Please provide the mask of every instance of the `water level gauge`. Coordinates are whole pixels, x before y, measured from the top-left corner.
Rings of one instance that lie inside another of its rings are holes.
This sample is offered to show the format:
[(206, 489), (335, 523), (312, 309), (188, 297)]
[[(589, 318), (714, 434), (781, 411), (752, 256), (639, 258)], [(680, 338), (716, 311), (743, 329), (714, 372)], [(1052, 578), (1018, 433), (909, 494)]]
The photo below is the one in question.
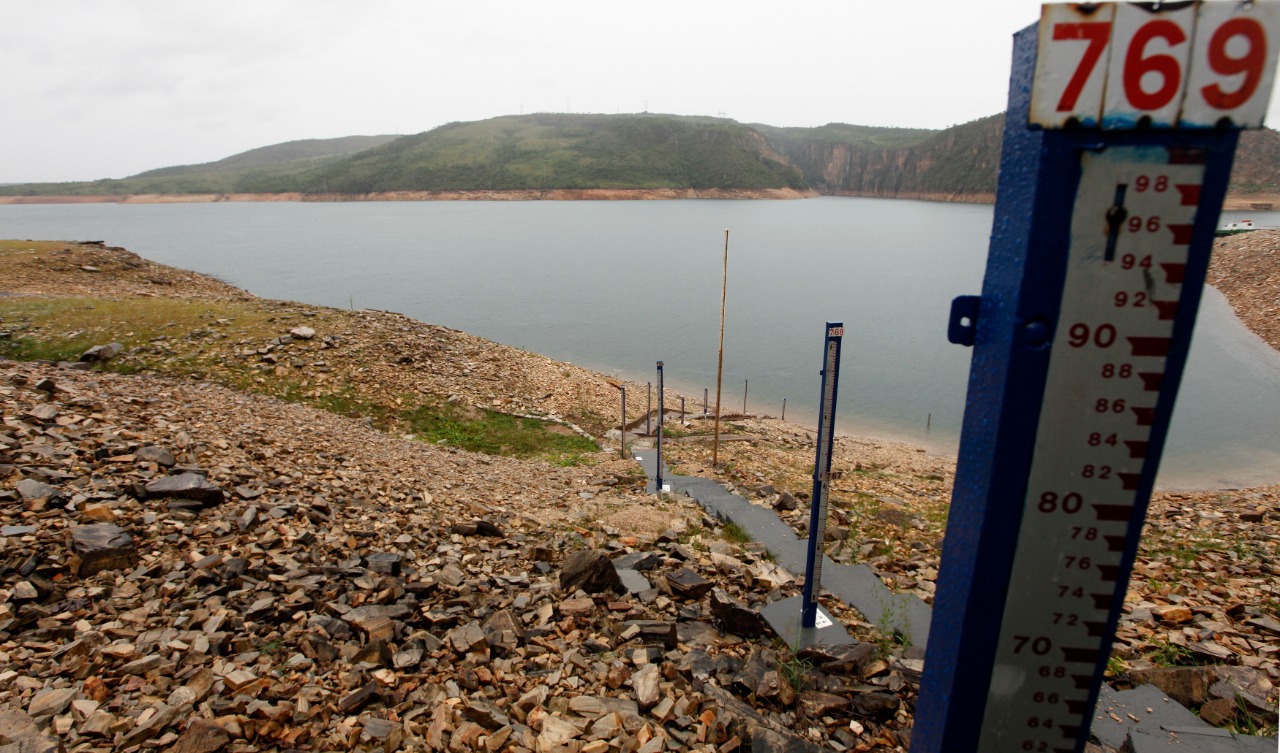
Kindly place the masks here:
[(1009, 751), (1076, 753), (1084, 749), (1184, 367), (1240, 128), (1259, 126), (1270, 94), (1280, 33), (1280, 2), (1061, 3), (1044, 6), (1040, 23), (1017, 34), (993, 230), (982, 294), (954, 301), (948, 337), (974, 348), (961, 444), (912, 744), (913, 753)]
[(1076, 730), (1058, 710), (1077, 717), (1087, 713), (1102, 638), (1117, 598), (1117, 577), (1135, 516), (1135, 500), (1148, 452), (1188, 262), (1188, 251), (1205, 168), (1203, 151), (1155, 146), (1116, 146), (1082, 154), (1060, 307), (1045, 384), (1008, 594), (1001, 623), (980, 750), (1073, 750)]

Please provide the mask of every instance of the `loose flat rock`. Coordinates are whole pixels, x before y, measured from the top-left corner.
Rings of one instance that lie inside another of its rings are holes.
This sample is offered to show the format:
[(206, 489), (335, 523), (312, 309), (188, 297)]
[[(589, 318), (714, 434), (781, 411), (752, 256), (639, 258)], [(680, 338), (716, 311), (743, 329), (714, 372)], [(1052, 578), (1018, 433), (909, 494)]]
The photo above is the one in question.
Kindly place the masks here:
[(1209, 700), (1209, 688), (1216, 680), (1213, 670), (1208, 667), (1165, 667), (1157, 668), (1134, 669), (1130, 671), (1130, 678), (1137, 684), (1148, 684), (1156, 687), (1184, 706), (1191, 707), (1199, 706)]
[(840, 709), (848, 709), (851, 700), (843, 696), (812, 690), (807, 690), (799, 695), (798, 703), (806, 719), (814, 720)]
[(599, 593), (610, 591), (620, 593), (625, 590), (614, 564), (604, 552), (597, 550), (583, 550), (572, 553), (565, 558), (560, 575), (560, 588), (567, 593), (580, 589), (588, 593)]
[(892, 716), (901, 705), (900, 699), (895, 694), (879, 692), (868, 692), (855, 695), (852, 700), (853, 710), (860, 715), (868, 717), (883, 717)]
[(714, 586), (713, 582), (703, 577), (689, 568), (682, 568), (676, 571), (665, 574), (665, 579), (673, 594), (688, 599), (694, 600), (699, 599), (710, 591)]
[(635, 691), (637, 703), (643, 708), (648, 708), (657, 704), (660, 699), (660, 688), (659, 684), (662, 678), (661, 671), (657, 665), (647, 664), (632, 676), (632, 684)]
[(368, 569), (374, 572), (397, 576), (401, 575), (401, 571), (403, 556), (397, 553), (376, 553), (369, 555), (366, 559)]
[(64, 748), (58, 739), (42, 734), (36, 721), (22, 711), (14, 709), (0, 709), (0, 751), (7, 753), (58, 753)]
[(113, 342), (108, 344), (92, 346), (81, 354), (79, 358), (80, 362), (96, 363), (106, 362), (113, 359), (124, 350), (123, 344), (118, 342)]
[(72, 570), (80, 577), (84, 578), (104, 570), (123, 569), (132, 567), (137, 557), (137, 551), (130, 534), (118, 525), (106, 523), (71, 527)]
[(153, 462), (161, 466), (170, 467), (174, 466), (177, 462), (175, 456), (166, 448), (155, 445), (150, 445), (138, 449), (134, 454), (136, 460), (142, 462)]
[(768, 624), (760, 613), (748, 607), (722, 589), (713, 589), (710, 601), (711, 610), (717, 624), (723, 631), (749, 638), (759, 637), (768, 629)]
[(27, 713), (32, 717), (38, 718), (44, 716), (61, 714), (70, 704), (77, 692), (75, 688), (63, 688), (43, 691), (35, 695), (28, 706)]
[(145, 489), (149, 497), (195, 500), (205, 507), (209, 507), (221, 504), (225, 499), (225, 494), (222, 489), (211, 483), (202, 475), (194, 473), (184, 473), (176, 475), (161, 477), (147, 483)]
[(24, 500), (46, 499), (60, 496), (60, 492), (57, 488), (43, 482), (28, 478), (20, 481), (14, 486)]
[(636, 570), (630, 569), (618, 569), (617, 572), (625, 591), (632, 594), (637, 594), (650, 590), (652, 586), (646, 577)]
[(230, 742), (230, 736), (225, 728), (210, 719), (193, 719), (186, 730), (178, 740), (173, 749), (173, 753), (216, 753), (224, 749)]
[(824, 672), (849, 676), (860, 677), (868, 665), (878, 657), (878, 649), (873, 645), (863, 641), (838, 645), (818, 644), (806, 647), (797, 654), (799, 659), (809, 662)]

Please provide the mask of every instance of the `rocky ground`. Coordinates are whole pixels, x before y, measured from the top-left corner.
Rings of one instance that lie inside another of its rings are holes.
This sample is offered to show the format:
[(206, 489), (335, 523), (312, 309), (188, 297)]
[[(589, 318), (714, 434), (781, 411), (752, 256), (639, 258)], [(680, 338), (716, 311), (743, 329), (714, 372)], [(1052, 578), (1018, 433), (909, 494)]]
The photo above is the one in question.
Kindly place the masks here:
[[(48, 750), (178, 749), (182, 751), (384, 749), (582, 751), (759, 750), (803, 740), (841, 750), (906, 750), (922, 648), (900, 645), (836, 603), (830, 607), (863, 642), (839, 655), (792, 655), (745, 610), (798, 592), (800, 582), (775, 567), (757, 545), (707, 519), (692, 502), (645, 496), (638, 466), (607, 451), (522, 460), (421, 441), (409, 410), (447, 405), (539, 416), (566, 432), (604, 433), (618, 393), (600, 374), (385, 312), (341, 311), (259, 299), (202, 276), (163, 267), (99, 244), (0, 243), (0, 339), (27, 349), (49, 342), (77, 355), (89, 345), (122, 342), (109, 367), (129, 374), (0, 360), (0, 751), (25, 728)], [(1156, 495), (1113, 657), (1115, 682), (1156, 681), (1208, 719), (1244, 731), (1273, 729), (1280, 669), (1279, 486), (1266, 489)], [(842, 436), (829, 538), (832, 557), (873, 565), (892, 588), (932, 598), (954, 462), (905, 445)], [(700, 421), (672, 431), (669, 453), (681, 474), (716, 476), (803, 529), (813, 431), (769, 418), (736, 417), (714, 468)]]
[(1258, 230), (1218, 239), (1213, 257), (1207, 280), (1225, 295), (1242, 321), (1274, 348), (1280, 350), (1280, 230)]

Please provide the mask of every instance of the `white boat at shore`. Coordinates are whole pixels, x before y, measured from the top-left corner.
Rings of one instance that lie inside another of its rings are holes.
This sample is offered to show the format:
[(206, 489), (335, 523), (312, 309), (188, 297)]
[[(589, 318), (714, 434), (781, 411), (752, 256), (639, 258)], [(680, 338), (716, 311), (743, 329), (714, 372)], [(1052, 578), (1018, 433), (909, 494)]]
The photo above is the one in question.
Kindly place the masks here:
[(1255, 225), (1252, 219), (1247, 219), (1234, 222), (1227, 223), (1219, 227), (1215, 232), (1215, 237), (1221, 237), (1233, 235), (1256, 230), (1265, 229)]

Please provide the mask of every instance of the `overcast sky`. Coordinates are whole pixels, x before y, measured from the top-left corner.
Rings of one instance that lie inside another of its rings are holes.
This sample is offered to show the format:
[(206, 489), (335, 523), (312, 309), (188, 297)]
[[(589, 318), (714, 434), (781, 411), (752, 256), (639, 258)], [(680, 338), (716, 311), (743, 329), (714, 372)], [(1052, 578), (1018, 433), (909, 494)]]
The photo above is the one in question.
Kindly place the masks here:
[(298, 139), (425, 131), (441, 124), (537, 111), (614, 113), (642, 111), (710, 115), (782, 126), (813, 126), (830, 123), (941, 128), (999, 112), (1005, 104), (1012, 34), (1040, 15), (1036, 0), (791, 1), (647, 0), (643, 2), (365, 0), (0, 0), (0, 182), (59, 181), (122, 177), (162, 166), (213, 161), (251, 148)]

